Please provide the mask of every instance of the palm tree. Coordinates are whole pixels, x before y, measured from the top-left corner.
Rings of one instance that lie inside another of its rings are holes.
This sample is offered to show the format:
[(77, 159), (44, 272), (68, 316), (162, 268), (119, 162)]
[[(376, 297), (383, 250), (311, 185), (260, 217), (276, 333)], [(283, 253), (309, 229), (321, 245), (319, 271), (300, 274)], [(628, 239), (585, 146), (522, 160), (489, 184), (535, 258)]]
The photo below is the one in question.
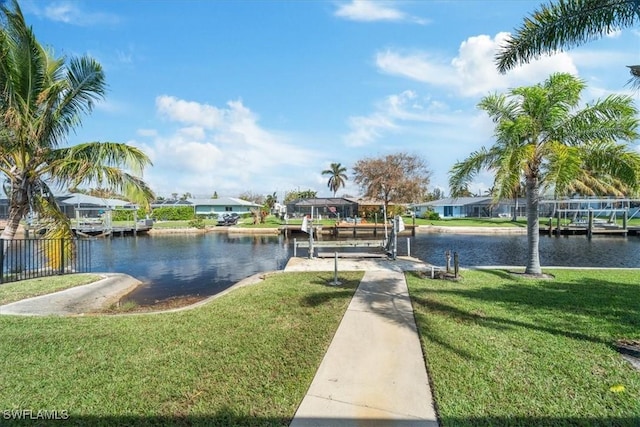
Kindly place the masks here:
[(274, 207), (277, 202), (278, 203), (276, 191), (271, 194), (266, 196), (265, 201), (265, 206), (270, 212)]
[(70, 58), (55, 58), (51, 52), (42, 47), (25, 21), (16, 0), (0, 4), (2, 19), (0, 29), (0, 86), (2, 90), (0, 97), (0, 172), (9, 202), (8, 222), (0, 238), (13, 240), (20, 221), (31, 211), (40, 217), (54, 220), (48, 227), (52, 235), (69, 236), (71, 232), (69, 221), (61, 212), (55, 200), (53, 190), (76, 187), (82, 183), (105, 186), (125, 195), (132, 201), (147, 204), (154, 194), (139, 176), (145, 166), (150, 164), (148, 157), (139, 149), (123, 144), (111, 142), (90, 142), (68, 147), (61, 147), (68, 133), (81, 123), (81, 115), (92, 111), (95, 102), (103, 97), (105, 92), (104, 74), (99, 63), (88, 57)]
[[(527, 18), (519, 29), (507, 39), (506, 43), (496, 57), (498, 70), (503, 73), (521, 64), (527, 63), (531, 60), (539, 57), (543, 54), (549, 54), (562, 49), (574, 47), (602, 37), (615, 30), (635, 26), (640, 20), (640, 5), (637, 0), (560, 0), (547, 5), (542, 5)], [(629, 66), (632, 76), (630, 83), (637, 87), (640, 86), (640, 65)]]
[[(601, 190), (612, 191), (616, 185), (635, 191), (640, 184), (640, 154), (631, 149), (626, 142), (637, 138), (637, 111), (630, 96), (613, 95), (577, 110), (585, 82), (567, 73), (558, 73), (550, 76), (544, 83), (510, 90), (507, 95), (492, 94), (482, 99), (478, 107), (487, 112), (496, 124), (495, 134), (496, 142), (490, 149), (482, 148), (461, 162), (455, 164), (450, 173), (450, 184), (453, 194), (466, 187), (480, 170), (486, 169), (495, 172), (496, 199), (509, 198), (524, 176), (527, 213), (528, 260), (526, 274), (541, 274), (539, 259), (539, 228), (538, 203), (541, 192), (550, 189), (560, 196), (577, 187), (593, 194)], [(598, 177), (604, 188), (598, 189), (589, 188), (589, 180)]]
[(346, 174), (347, 168), (343, 167), (340, 163), (331, 163), (330, 168), (326, 170), (322, 171), (322, 175), (328, 175), (329, 177), (327, 185), (332, 192), (335, 198), (337, 192), (341, 187), (345, 187), (345, 182), (348, 178)]

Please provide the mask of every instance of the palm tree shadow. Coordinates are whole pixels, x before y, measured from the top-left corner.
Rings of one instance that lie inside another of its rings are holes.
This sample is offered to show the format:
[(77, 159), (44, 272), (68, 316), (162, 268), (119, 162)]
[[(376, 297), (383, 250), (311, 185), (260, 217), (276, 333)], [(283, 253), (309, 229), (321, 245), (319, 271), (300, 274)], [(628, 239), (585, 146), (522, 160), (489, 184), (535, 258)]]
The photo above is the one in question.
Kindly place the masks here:
[[(508, 272), (490, 269), (486, 272), (508, 281), (499, 287), (443, 287), (439, 289), (413, 289), (412, 300), (417, 312), (446, 317), (459, 322), (500, 330), (522, 328), (591, 343), (603, 344), (613, 349), (617, 349), (615, 342), (610, 339), (576, 329), (571, 321), (561, 323), (554, 320), (564, 317), (570, 319), (574, 316), (598, 319), (605, 318), (612, 323), (620, 326), (621, 333), (640, 330), (640, 303), (637, 299), (637, 287), (609, 281), (590, 279), (584, 279), (580, 284), (556, 281), (550, 281), (538, 286), (526, 286), (526, 279), (515, 278)], [(441, 302), (437, 296), (453, 295), (467, 299), (511, 307), (515, 310), (524, 311), (532, 309), (556, 312), (552, 323), (533, 322), (506, 317), (486, 315), (481, 312), (464, 310), (452, 304)], [(436, 335), (429, 330), (426, 315), (419, 314), (421, 333), (432, 340)], [(451, 348), (452, 344), (444, 343), (446, 347)]]

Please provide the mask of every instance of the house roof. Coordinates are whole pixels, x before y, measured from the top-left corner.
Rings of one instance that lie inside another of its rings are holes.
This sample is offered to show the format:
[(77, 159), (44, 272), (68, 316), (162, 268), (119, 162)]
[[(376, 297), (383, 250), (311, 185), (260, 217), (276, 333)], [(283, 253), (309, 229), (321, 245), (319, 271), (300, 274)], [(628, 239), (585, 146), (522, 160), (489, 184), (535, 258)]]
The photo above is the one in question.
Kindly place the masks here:
[(215, 199), (187, 199), (188, 202), (194, 205), (201, 206), (237, 206), (256, 207), (260, 207), (261, 205), (245, 200), (237, 198), (227, 197), (222, 197)]
[(88, 195), (79, 193), (70, 193), (66, 195), (60, 196), (60, 203), (68, 205), (73, 205), (77, 206), (88, 205), (99, 207), (107, 207), (111, 208), (127, 206), (132, 204), (130, 202), (118, 199), (106, 199)]
[[(384, 201), (380, 199), (370, 198), (365, 197), (361, 197), (359, 198), (345, 198), (348, 200), (354, 203), (361, 205), (365, 205), (370, 206), (374, 205), (376, 206), (380, 206), (384, 205)], [(389, 201), (388, 205), (393, 205), (396, 203), (390, 202)]]
[(345, 198), (311, 198), (309, 199), (303, 199), (294, 203), (297, 206), (333, 206), (352, 205), (357, 203)]

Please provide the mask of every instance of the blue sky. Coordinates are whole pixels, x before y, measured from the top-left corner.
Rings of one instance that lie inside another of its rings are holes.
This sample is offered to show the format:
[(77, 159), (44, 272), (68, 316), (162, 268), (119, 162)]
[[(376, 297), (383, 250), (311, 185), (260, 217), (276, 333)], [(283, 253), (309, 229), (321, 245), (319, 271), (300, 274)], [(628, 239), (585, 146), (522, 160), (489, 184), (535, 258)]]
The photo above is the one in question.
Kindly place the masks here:
[[(613, 93), (629, 93), (627, 65), (640, 63), (640, 41), (636, 30), (625, 30), (575, 49), (542, 59), (500, 76), (492, 60), (502, 39), (541, 3), (537, 1), (491, 0), (482, 1), (252, 0), (112, 0), (70, 1), (24, 0), (19, 3), (39, 42), (54, 49), (56, 55), (91, 55), (103, 65), (109, 87), (108, 96), (69, 138), (70, 144), (88, 141), (124, 141), (143, 149), (155, 164), (145, 171), (144, 178), (160, 196), (189, 192), (195, 196), (236, 196), (246, 191), (262, 195), (276, 192), (281, 199), (286, 191), (313, 189), (321, 196), (331, 196), (321, 172), (334, 161), (346, 166), (351, 179), (351, 166), (359, 159), (406, 151), (424, 158), (433, 174), (429, 188), (439, 187), (448, 195), (448, 173), (452, 165), (483, 146), (492, 145), (493, 124), (476, 106), (484, 95), (542, 81), (552, 72), (569, 71), (588, 81), (585, 102)], [(470, 189), (479, 193), (491, 186), (492, 177), (482, 173)], [(338, 194), (360, 195), (360, 191), (351, 180)]]

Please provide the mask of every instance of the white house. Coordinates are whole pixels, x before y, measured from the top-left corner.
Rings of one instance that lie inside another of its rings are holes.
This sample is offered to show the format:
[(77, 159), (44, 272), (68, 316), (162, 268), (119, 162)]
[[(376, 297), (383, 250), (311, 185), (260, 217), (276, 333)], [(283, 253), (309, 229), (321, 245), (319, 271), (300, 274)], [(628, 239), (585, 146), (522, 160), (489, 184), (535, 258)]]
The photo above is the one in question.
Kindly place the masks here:
[[(447, 198), (411, 205), (411, 209), (415, 212), (416, 216), (421, 217), (428, 211), (433, 211), (439, 214), (440, 218), (484, 217), (511, 217), (516, 206), (516, 202), (512, 199), (508, 199), (502, 200), (494, 204), (492, 197), (461, 197), (457, 198)], [(517, 204), (518, 217), (526, 215), (526, 205), (524, 199), (518, 199)]]

